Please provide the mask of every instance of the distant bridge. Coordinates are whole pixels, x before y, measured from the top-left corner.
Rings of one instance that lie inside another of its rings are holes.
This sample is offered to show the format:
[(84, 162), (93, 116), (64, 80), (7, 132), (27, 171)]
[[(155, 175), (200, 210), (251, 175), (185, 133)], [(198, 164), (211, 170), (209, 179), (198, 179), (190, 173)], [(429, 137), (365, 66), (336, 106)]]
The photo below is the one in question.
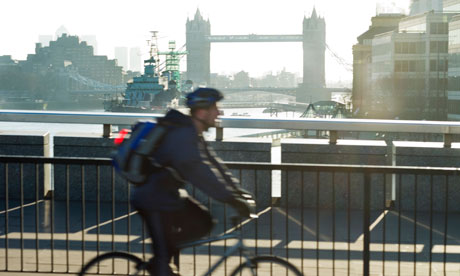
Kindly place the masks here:
[(269, 108), (273, 110), (273, 112), (288, 111), (293, 111), (304, 112), (307, 108), (309, 104), (308, 103), (290, 102), (286, 103), (272, 102), (256, 102), (240, 101), (242, 102), (234, 101), (224, 101), (221, 103), (221, 107), (226, 108)]
[(71, 95), (100, 95), (111, 94), (114, 96), (117, 94), (124, 92), (126, 88), (124, 89), (114, 89), (96, 90), (75, 90), (69, 91)]
[[(284, 94), (292, 96), (296, 96), (297, 90), (299, 89), (303, 89), (300, 87), (247, 87), (243, 88), (218, 88), (225, 93), (233, 93), (254, 91), (269, 92), (273, 93)], [(318, 88), (318, 90), (322, 90), (322, 92), (348, 92), (352, 91), (348, 88), (340, 87), (342, 88)]]
[(67, 71), (61, 72), (61, 76), (70, 78), (80, 84), (84, 85), (87, 88), (80, 90), (76, 90), (70, 91), (74, 94), (99, 94), (101, 95), (110, 93), (114, 94), (125, 91), (126, 87), (126, 84), (114, 85), (105, 83), (95, 80), (89, 78), (81, 75), (75, 70), (65, 70)]
[(226, 93), (230, 93), (251, 92), (258, 92), (256, 91), (263, 92), (269, 92), (273, 93), (284, 94), (292, 96), (296, 96), (296, 87), (283, 87), (285, 88), (279, 87), (247, 87), (243, 88), (219, 88), (222, 92)]

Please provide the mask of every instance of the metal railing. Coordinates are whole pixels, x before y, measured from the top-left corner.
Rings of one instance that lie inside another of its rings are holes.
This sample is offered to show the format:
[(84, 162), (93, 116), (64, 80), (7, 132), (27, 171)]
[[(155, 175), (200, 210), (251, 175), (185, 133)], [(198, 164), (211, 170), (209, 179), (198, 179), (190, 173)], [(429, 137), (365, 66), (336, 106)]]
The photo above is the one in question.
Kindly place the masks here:
[[(276, 119), (248, 118), (221, 116), (219, 125), (216, 129), (216, 140), (222, 140), (224, 137), (224, 128), (274, 129), (299, 130), (305, 131), (308, 130), (325, 131), (329, 131), (329, 140), (331, 144), (336, 144), (339, 137), (338, 133), (342, 131), (347, 132), (368, 132), (401, 133), (438, 134), (443, 136), (445, 147), (451, 147), (453, 140), (453, 136), (460, 134), (460, 122), (448, 121), (420, 121), (398, 120), (379, 120), (357, 119)], [(71, 123), (88, 124), (99, 124), (103, 125), (103, 131), (102, 135), (106, 137), (110, 136), (112, 125), (130, 125), (141, 119), (149, 119), (162, 117), (162, 114), (122, 113), (82, 112), (36, 111), (14, 110), (0, 110), (0, 121), (17, 122)]]
[[(445, 275), (456, 275), (460, 269), (460, 234), (458, 230), (460, 219), (458, 201), (460, 195), (459, 168), (436, 168), (295, 164), (242, 163), (226, 162), (244, 187), (256, 195), (259, 218), (243, 225), (243, 234), (256, 254), (273, 254), (288, 259), (307, 275), (340, 274), (354, 275), (363, 274), (434, 275), (441, 272)], [(107, 251), (119, 250), (131, 252), (149, 259), (150, 245), (142, 222), (129, 205), (129, 198), (132, 187), (115, 175), (109, 158), (55, 158), (12, 156), (0, 156), (0, 253), (3, 257), (0, 263), (0, 271), (15, 272), (74, 273), (92, 257)], [(212, 256), (221, 254), (227, 246), (227, 242), (181, 251), (181, 259), (191, 263), (195, 276), (212, 264)], [(198, 191), (188, 188), (190, 193), (203, 202), (220, 221), (213, 234), (225, 232), (230, 226), (226, 218), (230, 216), (231, 209), (216, 203)], [(51, 193), (45, 194), (41, 176), (44, 164), (52, 164), (54, 168), (54, 186)], [(392, 202), (387, 197), (393, 176), (396, 180), (396, 200)], [(273, 172), (281, 172), (281, 182), (273, 183)], [(281, 192), (274, 196), (275, 185), (280, 184)]]

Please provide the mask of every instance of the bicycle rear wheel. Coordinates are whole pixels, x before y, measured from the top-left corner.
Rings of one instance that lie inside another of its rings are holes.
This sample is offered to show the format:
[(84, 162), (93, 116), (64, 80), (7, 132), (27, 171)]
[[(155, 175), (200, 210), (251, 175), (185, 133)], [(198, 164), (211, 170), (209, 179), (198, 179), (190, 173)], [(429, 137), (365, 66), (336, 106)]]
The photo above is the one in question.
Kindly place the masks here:
[(234, 270), (231, 274), (231, 276), (235, 276), (239, 275), (246, 276), (252, 275), (250, 276), (258, 275), (256, 276), (269, 275), (273, 275), (280, 276), (278, 275), (297, 276), (303, 276), (303, 274), (293, 265), (285, 260), (278, 257), (272, 256), (257, 256), (244, 263), (243, 263)]
[(141, 259), (134, 255), (128, 253), (122, 252), (109, 252), (98, 256), (94, 258), (85, 265), (82, 269), (78, 275), (82, 276), (85, 275), (92, 275), (96, 274), (109, 275), (150, 275), (147, 269), (147, 263)]

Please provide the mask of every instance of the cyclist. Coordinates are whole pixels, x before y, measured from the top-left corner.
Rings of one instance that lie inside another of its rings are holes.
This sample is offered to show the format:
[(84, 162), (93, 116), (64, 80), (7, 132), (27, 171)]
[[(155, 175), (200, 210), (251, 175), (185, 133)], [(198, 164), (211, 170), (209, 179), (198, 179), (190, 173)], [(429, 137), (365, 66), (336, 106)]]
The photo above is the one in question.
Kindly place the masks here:
[(239, 187), (238, 183), (216, 157), (203, 138), (202, 133), (215, 125), (215, 121), (219, 113), (216, 103), (224, 98), (222, 93), (216, 89), (208, 88), (199, 88), (187, 95), (187, 105), (190, 109), (190, 116), (183, 114), (176, 110), (171, 110), (162, 118), (158, 120), (159, 124), (166, 125), (168, 129), (167, 134), (153, 154), (152, 158), (164, 168), (153, 172), (145, 184), (134, 188), (131, 200), (132, 205), (139, 213), (145, 221), (152, 240), (154, 257), (150, 262), (151, 271), (155, 275), (177, 275), (169, 265), (172, 257), (176, 252), (176, 245), (185, 241), (196, 240), (208, 234), (215, 223), (207, 208), (188, 195), (182, 184), (189, 182), (211, 197), (224, 203), (229, 204), (236, 209), (241, 217), (250, 217), (250, 206), (242, 195), (248, 193)]

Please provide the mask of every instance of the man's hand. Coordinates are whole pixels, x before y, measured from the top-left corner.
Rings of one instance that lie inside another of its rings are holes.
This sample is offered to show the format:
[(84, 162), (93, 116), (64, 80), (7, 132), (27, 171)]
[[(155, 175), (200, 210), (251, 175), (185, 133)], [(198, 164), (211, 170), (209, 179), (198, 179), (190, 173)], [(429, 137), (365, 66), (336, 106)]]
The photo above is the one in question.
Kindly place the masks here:
[(238, 212), (239, 216), (244, 217), (242, 218), (247, 218), (251, 217), (251, 214), (254, 214), (255, 208), (255, 201), (252, 199), (245, 199), (244, 197), (240, 196), (236, 196), (230, 203), (231, 206)]
[(241, 187), (235, 187), (235, 189), (238, 195), (239, 195), (244, 198), (248, 200), (254, 200), (254, 195), (248, 191), (244, 189)]

